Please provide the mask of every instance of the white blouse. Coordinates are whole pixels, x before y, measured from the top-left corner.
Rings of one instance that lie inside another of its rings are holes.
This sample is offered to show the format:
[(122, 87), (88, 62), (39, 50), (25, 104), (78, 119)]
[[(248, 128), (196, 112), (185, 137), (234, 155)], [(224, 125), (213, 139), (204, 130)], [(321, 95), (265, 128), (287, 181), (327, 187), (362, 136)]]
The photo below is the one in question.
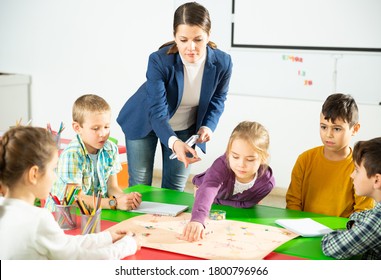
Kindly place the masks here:
[(236, 193), (241, 193), (250, 188), (253, 186), (257, 178), (257, 174), (256, 174), (253, 180), (247, 183), (243, 183), (239, 182), (236, 178), (234, 186), (233, 195), (238, 194)]
[(74, 236), (65, 234), (58, 224), (55, 220), (51, 212), (44, 208), (40, 208), (29, 204), (23, 200), (6, 198), (0, 205), (0, 259), (5, 260), (15, 259), (20, 260), (31, 259), (35, 260), (42, 259), (59, 259), (63, 260), (76, 259), (83, 259), (87, 260), (98, 259), (121, 259), (135, 253), (137, 249), (136, 241), (130, 236), (126, 236), (114, 243), (113, 244), (111, 234), (107, 231), (95, 234), (80, 235)]
[(205, 55), (196, 62), (194, 63), (190, 63), (184, 60), (180, 54), (184, 67), (184, 87), (182, 99), (178, 108), (174, 115), (169, 122), (171, 126), (174, 131), (178, 131), (183, 130), (188, 128), (195, 123), (200, 96), (203, 75), (206, 55)]

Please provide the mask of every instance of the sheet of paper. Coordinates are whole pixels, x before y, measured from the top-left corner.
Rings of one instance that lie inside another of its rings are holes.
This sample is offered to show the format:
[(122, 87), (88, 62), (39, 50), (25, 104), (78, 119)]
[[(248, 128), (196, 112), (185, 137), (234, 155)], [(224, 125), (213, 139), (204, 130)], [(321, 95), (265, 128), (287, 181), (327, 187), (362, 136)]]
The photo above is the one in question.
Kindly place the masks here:
[(191, 217), (191, 213), (182, 213), (175, 217), (148, 214), (135, 217), (126, 220), (112, 227), (114, 228), (128, 230), (134, 232), (141, 241), (143, 247), (156, 249), (208, 259), (217, 260), (236, 260), (240, 259), (253, 260), (257, 260), (262, 259), (282, 244), (298, 236), (298, 235), (286, 229), (277, 227), (230, 220), (211, 220), (207, 219), (205, 223), (205, 229), (206, 233), (205, 238), (197, 242), (190, 242), (180, 239), (183, 229), (189, 221)]
[(328, 233), (332, 232), (333, 230), (329, 228), (322, 224), (315, 221), (310, 218), (303, 218), (299, 219), (279, 219), (275, 221), (277, 224), (304, 237), (310, 237), (321, 236)]
[(187, 210), (189, 206), (185, 205), (169, 204), (163, 203), (144, 201), (142, 201), (138, 208), (134, 210), (131, 210), (131, 212), (135, 212), (149, 214), (165, 215), (170, 216), (176, 216), (181, 213)]

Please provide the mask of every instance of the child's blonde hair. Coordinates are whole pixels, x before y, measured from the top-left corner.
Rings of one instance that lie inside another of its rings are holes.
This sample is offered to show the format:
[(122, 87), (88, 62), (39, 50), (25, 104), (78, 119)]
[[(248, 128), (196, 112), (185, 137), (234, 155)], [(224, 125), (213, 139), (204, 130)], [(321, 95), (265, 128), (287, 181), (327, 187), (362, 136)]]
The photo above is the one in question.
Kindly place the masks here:
[(5, 133), (0, 141), (0, 184), (11, 188), (23, 175), (28, 169), (36, 165), (41, 173), (44, 174), (47, 165), (57, 151), (56, 143), (50, 133), (45, 128), (26, 126), (18, 126), (9, 130)]
[(92, 94), (87, 94), (80, 97), (74, 102), (72, 110), (72, 115), (73, 121), (78, 123), (82, 126), (85, 121), (85, 114), (91, 112), (89, 113), (98, 112), (107, 112), (111, 111), (111, 109), (109, 105), (102, 97)]
[(261, 159), (261, 164), (267, 166), (268, 162), (269, 156), (268, 150), (270, 141), (268, 132), (264, 126), (257, 122), (243, 121), (236, 126), (231, 135), (227, 146), (226, 153), (227, 159), (229, 159), (229, 155), (231, 151), (232, 144), (234, 140), (239, 139), (245, 140), (259, 155)]

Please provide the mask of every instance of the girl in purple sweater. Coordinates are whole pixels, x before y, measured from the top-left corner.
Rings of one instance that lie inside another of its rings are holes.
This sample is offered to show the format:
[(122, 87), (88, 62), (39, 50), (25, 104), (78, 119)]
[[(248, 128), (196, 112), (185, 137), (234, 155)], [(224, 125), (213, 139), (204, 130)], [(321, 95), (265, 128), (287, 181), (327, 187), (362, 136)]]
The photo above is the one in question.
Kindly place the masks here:
[(208, 216), (212, 203), (244, 208), (249, 208), (259, 203), (273, 188), (275, 183), (271, 168), (267, 164), (268, 159), (269, 137), (268, 131), (260, 123), (245, 121), (238, 124), (231, 134), (225, 154), (216, 159), (209, 169), (193, 178), (193, 183), (196, 187), (195, 200), (193, 207), (191, 220), (186, 226), (183, 231), (182, 239), (189, 241), (197, 241), (204, 238), (205, 220)]

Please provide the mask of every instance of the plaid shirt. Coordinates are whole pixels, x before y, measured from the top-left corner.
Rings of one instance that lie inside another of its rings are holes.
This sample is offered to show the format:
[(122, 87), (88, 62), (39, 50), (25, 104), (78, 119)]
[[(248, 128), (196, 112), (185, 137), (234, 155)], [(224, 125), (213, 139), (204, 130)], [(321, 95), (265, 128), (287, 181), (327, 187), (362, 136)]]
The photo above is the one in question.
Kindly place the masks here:
[(364, 211), (356, 212), (351, 215), (347, 224), (347, 230), (335, 231), (324, 236), (322, 240), (322, 248), (325, 255), (340, 259), (346, 259), (360, 254), (362, 259), (381, 259), (381, 202), (379, 202), (373, 209)]
[[(82, 186), (82, 192), (87, 195), (92, 195), (94, 191), (94, 184), (95, 168), (97, 172), (99, 180), (99, 190), (101, 190), (104, 197), (108, 197), (107, 190), (107, 183), (110, 176), (118, 173), (122, 168), (120, 162), (117, 145), (108, 140), (105, 144), (103, 148), (98, 151), (98, 165), (94, 167), (93, 163), (82, 140), (78, 134), (68, 145), (61, 154), (59, 160), (57, 170), (57, 179), (52, 188), (51, 193), (56, 196), (61, 200), (63, 199), (66, 186), (67, 183), (75, 183)], [(55, 210), (54, 204), (52, 199), (49, 196), (46, 202), (46, 207), (51, 211)]]

